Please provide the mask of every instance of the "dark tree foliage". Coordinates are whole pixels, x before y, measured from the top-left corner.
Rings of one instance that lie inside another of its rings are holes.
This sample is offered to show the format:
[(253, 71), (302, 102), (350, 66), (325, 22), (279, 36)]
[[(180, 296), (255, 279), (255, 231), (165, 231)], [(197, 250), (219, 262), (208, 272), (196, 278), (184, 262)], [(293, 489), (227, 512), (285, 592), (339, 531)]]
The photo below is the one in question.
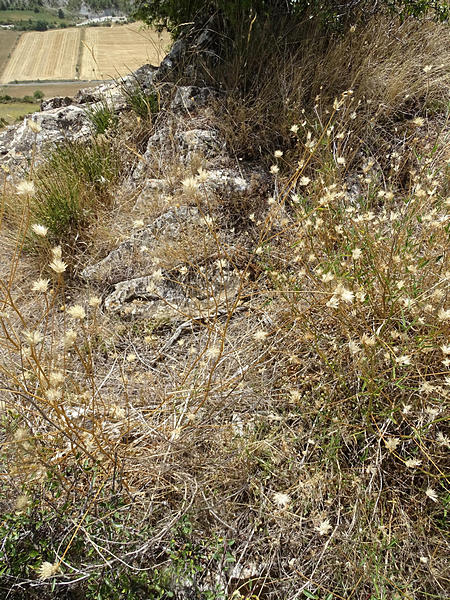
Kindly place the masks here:
[(442, 22), (449, 19), (450, 5), (448, 0), (138, 0), (136, 15), (148, 23), (162, 27), (168, 27), (177, 36), (186, 27), (194, 23), (200, 25), (205, 22), (213, 15), (221, 15), (231, 34), (237, 29), (236, 25), (243, 19), (275, 19), (289, 17), (319, 16), (328, 25), (343, 24), (355, 11), (371, 13), (384, 9), (392, 10), (403, 16), (410, 15), (419, 17), (429, 13)]

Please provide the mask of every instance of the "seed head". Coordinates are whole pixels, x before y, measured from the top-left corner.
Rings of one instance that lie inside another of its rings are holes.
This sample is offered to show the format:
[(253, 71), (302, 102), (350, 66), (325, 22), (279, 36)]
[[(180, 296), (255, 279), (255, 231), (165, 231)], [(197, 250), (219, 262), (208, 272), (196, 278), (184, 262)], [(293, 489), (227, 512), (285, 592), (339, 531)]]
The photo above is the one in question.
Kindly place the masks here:
[(43, 279), (41, 278), (37, 280), (32, 284), (32, 291), (43, 293), (46, 293), (48, 290), (49, 279)]
[(40, 237), (44, 237), (47, 235), (48, 231), (48, 227), (38, 224), (33, 224), (31, 227), (32, 231), (38, 236)]
[(59, 563), (51, 563), (45, 560), (40, 566), (38, 570), (39, 579), (43, 581), (52, 577), (55, 575), (59, 568)]
[(80, 320), (84, 319), (86, 315), (84, 308), (80, 305), (75, 305), (67, 309), (67, 312), (72, 318)]
[(67, 268), (67, 264), (59, 258), (55, 258), (49, 265), (50, 268), (55, 272), (59, 274), (62, 274), (66, 269)]
[(17, 194), (30, 196), (34, 195), (35, 191), (35, 187), (33, 182), (28, 180), (24, 180), (24, 181), (19, 182), (16, 187), (16, 190)]

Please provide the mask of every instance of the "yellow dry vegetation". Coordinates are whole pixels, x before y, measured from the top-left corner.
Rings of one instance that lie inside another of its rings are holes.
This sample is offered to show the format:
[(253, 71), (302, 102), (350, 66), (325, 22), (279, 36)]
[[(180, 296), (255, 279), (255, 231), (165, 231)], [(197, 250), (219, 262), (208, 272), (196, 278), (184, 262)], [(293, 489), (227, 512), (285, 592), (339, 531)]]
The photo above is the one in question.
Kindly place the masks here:
[(80, 29), (73, 29), (56, 30), (41, 32), (27, 32), (22, 35), (12, 55), (3, 72), (0, 83), (7, 83), (12, 81), (76, 79), (76, 68), (79, 52), (81, 33)]
[(80, 78), (88, 80), (93, 79), (106, 79), (126, 75), (147, 62), (158, 66), (170, 45), (170, 37), (167, 32), (159, 33), (153, 30), (143, 28), (140, 23), (120, 25), (109, 28), (86, 28), (83, 44), (82, 52)]

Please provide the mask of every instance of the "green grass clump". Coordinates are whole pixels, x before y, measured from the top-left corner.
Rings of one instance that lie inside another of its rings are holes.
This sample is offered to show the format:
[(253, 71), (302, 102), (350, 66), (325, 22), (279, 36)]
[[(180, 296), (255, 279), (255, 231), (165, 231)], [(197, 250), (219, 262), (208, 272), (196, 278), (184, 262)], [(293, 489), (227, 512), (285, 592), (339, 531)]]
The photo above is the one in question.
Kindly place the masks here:
[(110, 142), (97, 137), (88, 143), (64, 142), (53, 150), (44, 165), (37, 170), (35, 178), (36, 192), (32, 205), (32, 212), (36, 221), (48, 227), (50, 238), (55, 241), (67, 241), (75, 236), (100, 208), (107, 206), (111, 196), (111, 192), (121, 173), (122, 165), (117, 151)]

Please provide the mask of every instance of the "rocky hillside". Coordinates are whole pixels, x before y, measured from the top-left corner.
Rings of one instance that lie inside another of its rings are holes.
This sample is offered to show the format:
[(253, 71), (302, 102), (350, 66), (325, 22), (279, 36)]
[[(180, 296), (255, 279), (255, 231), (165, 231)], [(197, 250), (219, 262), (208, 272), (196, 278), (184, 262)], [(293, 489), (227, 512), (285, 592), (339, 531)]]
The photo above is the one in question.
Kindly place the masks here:
[[(1, 495), (0, 593), (9, 598), (157, 599), (445, 598), (447, 586), (445, 527), (449, 437), (446, 416), (450, 355), (449, 175), (448, 32), (445, 25), (378, 20), (325, 47), (313, 38), (292, 63), (265, 62), (268, 78), (249, 95), (240, 96), (186, 66), (187, 42), (178, 41), (158, 69), (148, 64), (124, 79), (43, 102), (40, 112), (0, 132), (0, 164), (4, 172), (0, 216), (0, 377)], [(204, 34), (194, 42), (199, 64), (212, 47)]]

